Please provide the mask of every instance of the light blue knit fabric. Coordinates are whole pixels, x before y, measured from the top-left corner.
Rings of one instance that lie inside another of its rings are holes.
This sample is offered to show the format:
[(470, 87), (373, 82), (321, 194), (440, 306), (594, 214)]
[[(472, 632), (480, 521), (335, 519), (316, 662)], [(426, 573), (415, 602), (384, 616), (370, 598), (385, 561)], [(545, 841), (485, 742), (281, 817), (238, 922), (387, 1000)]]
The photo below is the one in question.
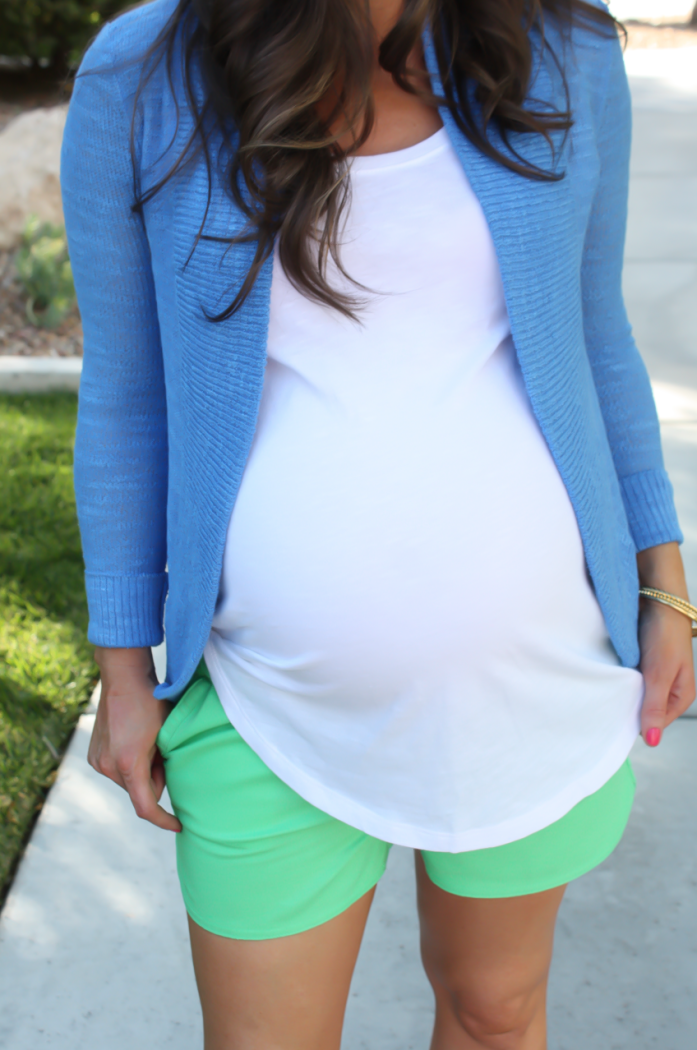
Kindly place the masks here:
[[(155, 0), (124, 15), (103, 30), (87, 55), (71, 101), (63, 147), (62, 179), (67, 230), (84, 331), (84, 360), (75, 455), (75, 482), (85, 561), (91, 641), (110, 647), (153, 646), (162, 641), (164, 598), (169, 670), (157, 696), (178, 697), (195, 670), (208, 636), (217, 595), (227, 527), (253, 436), (264, 375), (271, 274), (269, 262), (242, 309), (225, 323), (211, 324), (205, 317), (226, 305), (248, 269), (253, 248), (201, 240), (189, 258), (206, 207), (208, 178), (201, 158), (184, 169), (146, 206), (144, 220), (132, 213), (133, 179), (129, 139), (140, 57), (174, 9), (174, 0)], [(626, 666), (638, 664), (636, 549), (681, 538), (661, 454), (658, 424), (647, 374), (635, 346), (622, 302), (621, 274), (626, 215), (630, 129), (629, 95), (618, 39), (578, 29), (566, 43), (548, 19), (547, 34), (566, 69), (575, 124), (566, 139), (556, 135), (556, 165), (567, 173), (560, 182), (533, 181), (510, 172), (471, 147), (444, 108), (443, 119), (490, 226), (500, 265), (515, 344), (532, 405), (575, 509), (590, 573), (615, 649)], [(156, 69), (140, 105), (134, 133), (137, 174), (145, 188), (165, 172), (192, 130), (176, 53), (173, 83), (179, 115), (163, 68)], [(214, 187), (205, 233), (226, 235), (244, 223), (219, 180), (213, 151)], [(538, 50), (531, 96), (563, 105), (564, 99), (555, 65)], [(552, 162), (549, 147), (539, 135), (515, 135), (512, 142), (528, 159), (548, 168)], [(491, 585), (505, 607), (506, 584), (492, 569)]]

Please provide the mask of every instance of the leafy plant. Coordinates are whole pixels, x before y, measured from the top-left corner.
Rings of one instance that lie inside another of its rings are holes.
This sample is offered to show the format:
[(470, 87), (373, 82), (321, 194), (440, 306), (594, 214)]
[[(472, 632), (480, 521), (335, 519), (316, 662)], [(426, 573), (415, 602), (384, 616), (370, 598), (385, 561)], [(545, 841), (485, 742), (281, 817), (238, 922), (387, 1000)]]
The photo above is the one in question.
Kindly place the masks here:
[(78, 64), (83, 49), (100, 26), (114, 14), (130, 4), (120, 0), (0, 0), (0, 52), (5, 56), (28, 59), (35, 65), (49, 66), (62, 72)]
[(16, 265), (18, 276), (28, 296), (26, 307), (27, 316), (31, 323), (37, 327), (56, 328), (75, 304), (75, 292), (65, 232), (64, 228), (40, 221), (36, 216), (31, 216), (27, 222), (23, 233), (22, 244), (17, 256)]

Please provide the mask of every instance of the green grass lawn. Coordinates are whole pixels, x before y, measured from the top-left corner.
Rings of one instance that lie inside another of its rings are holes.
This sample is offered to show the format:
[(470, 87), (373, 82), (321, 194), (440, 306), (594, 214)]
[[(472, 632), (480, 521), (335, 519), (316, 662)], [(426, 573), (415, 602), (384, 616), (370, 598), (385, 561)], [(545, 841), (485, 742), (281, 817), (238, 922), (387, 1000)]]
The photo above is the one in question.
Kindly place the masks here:
[(34, 819), (55, 776), (59, 759), (97, 676), (86, 634), (87, 613), (83, 587), (83, 570), (72, 483), (72, 451), (77, 399), (73, 394), (0, 396), (0, 902), (6, 891), (17, 860)]

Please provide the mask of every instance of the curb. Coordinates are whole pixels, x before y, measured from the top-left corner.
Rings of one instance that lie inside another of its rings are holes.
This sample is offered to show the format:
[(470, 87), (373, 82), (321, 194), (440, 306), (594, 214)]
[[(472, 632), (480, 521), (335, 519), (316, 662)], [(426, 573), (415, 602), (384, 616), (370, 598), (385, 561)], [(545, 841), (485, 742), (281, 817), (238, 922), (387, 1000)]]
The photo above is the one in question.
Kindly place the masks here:
[(36, 393), (56, 391), (78, 391), (82, 367), (82, 359), (77, 357), (64, 358), (54, 357), (40, 357), (0, 355), (0, 393)]

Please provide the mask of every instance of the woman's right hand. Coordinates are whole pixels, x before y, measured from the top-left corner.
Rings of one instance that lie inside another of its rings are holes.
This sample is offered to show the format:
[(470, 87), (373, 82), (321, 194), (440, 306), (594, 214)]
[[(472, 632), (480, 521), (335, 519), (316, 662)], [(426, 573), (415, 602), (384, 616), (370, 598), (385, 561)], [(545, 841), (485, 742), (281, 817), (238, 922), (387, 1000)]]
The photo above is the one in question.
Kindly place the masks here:
[(128, 649), (96, 648), (95, 657), (101, 673), (101, 696), (88, 752), (88, 761), (93, 768), (114, 781), (127, 791), (137, 815), (166, 830), (181, 832), (181, 825), (178, 819), (158, 804), (165, 786), (164, 766), (156, 744), (157, 736), (172, 707), (166, 700), (157, 700), (152, 694), (157, 682), (150, 648)]

